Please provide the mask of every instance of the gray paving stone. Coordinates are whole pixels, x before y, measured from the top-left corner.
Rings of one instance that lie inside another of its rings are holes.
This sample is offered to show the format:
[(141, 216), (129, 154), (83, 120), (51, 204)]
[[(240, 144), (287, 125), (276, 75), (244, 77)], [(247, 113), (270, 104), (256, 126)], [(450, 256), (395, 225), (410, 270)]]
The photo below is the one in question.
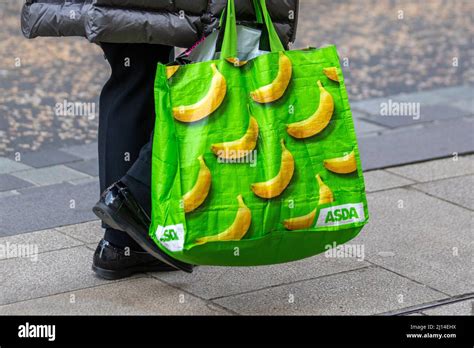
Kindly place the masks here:
[(295, 262), (277, 265), (254, 267), (209, 267), (203, 266), (198, 268), (191, 274), (185, 274), (184, 272), (154, 273), (152, 275), (174, 286), (179, 287), (203, 298), (209, 299), (222, 296), (226, 296), (259, 289), (284, 283), (289, 283), (301, 280), (359, 268), (369, 265), (363, 261), (358, 261), (353, 258), (328, 258), (324, 254), (320, 254), (311, 258)]
[(461, 99), (472, 98), (474, 95), (474, 86), (470, 85), (462, 85), (460, 86), (456, 86), (439, 89), (435, 91), (440, 95), (440, 97), (450, 100), (448, 99)]
[(383, 116), (379, 114), (375, 116), (370, 117), (369, 120), (379, 125), (392, 128), (402, 127), (439, 120), (451, 119), (451, 120), (469, 115), (469, 112), (450, 106), (441, 104), (435, 105), (423, 105), (420, 106), (419, 115), (405, 116)]
[(411, 306), (445, 297), (444, 295), (388, 271), (375, 267), (370, 267), (316, 279), (303, 281), (297, 283), (279, 286), (248, 293), (217, 299), (213, 301), (240, 314), (256, 315), (370, 315)]
[(90, 288), (8, 305), (0, 306), (0, 314), (5, 315), (227, 315), (230, 313), (217, 306), (168, 286), (153, 278), (139, 278)]
[(87, 174), (91, 176), (98, 176), (98, 161), (96, 157), (95, 159), (93, 159), (82, 161), (67, 164), (67, 166), (80, 172)]
[(104, 230), (102, 229), (100, 220), (96, 220), (83, 223), (66, 226), (59, 227), (55, 228), (62, 233), (88, 244), (94, 243), (96, 245), (102, 238), (104, 234)]
[(28, 165), (36, 168), (40, 168), (45, 167), (77, 161), (81, 159), (81, 158), (71, 154), (55, 149), (46, 149), (41, 151), (33, 152), (29, 152), (21, 155), (22, 162)]
[(372, 115), (376, 115), (380, 114), (381, 103), (385, 103), (390, 98), (386, 97), (381, 97), (383, 98), (377, 98), (361, 101), (351, 103), (351, 109), (353, 109), (356, 111), (360, 111), (367, 114)]
[(449, 105), (453, 105), (452, 106), (465, 111), (469, 113), (470, 115), (474, 114), (474, 96), (472, 96), (466, 99), (456, 100), (450, 101)]
[(361, 111), (370, 115), (380, 115), (381, 103), (387, 103), (390, 99), (394, 102), (411, 102), (420, 103), (422, 108), (427, 106), (439, 104), (446, 105), (446, 104), (454, 106), (454, 104), (450, 104), (453, 100), (469, 99), (474, 95), (473, 86), (455, 86), (457, 87), (444, 88), (427, 91), (416, 92), (407, 94), (405, 93), (378, 98), (377, 98), (351, 103), (351, 107), (357, 111)]
[(79, 185), (93, 183), (99, 183), (99, 178), (97, 177), (88, 177), (90, 178), (86, 178), (71, 180), (67, 182), (71, 184), (74, 185)]
[(0, 199), (2, 199), (12, 196), (19, 195), (19, 192), (15, 190), (10, 190), (12, 191), (8, 191), (0, 192)]
[(0, 174), (0, 191), (8, 191), (16, 189), (21, 188), (32, 186), (32, 183), (22, 180), (16, 177), (9, 174)]
[(474, 298), (466, 300), (445, 305), (434, 308), (433, 309), (425, 310), (421, 313), (428, 315), (463, 315), (467, 316), (470, 315), (474, 315)]
[(78, 145), (71, 146), (63, 148), (60, 150), (66, 152), (81, 158), (85, 160), (93, 159), (98, 157), (98, 146), (97, 142), (93, 142), (93, 143)]
[(85, 174), (75, 170), (67, 167), (63, 165), (57, 165), (38, 169), (34, 169), (18, 172), (11, 174), (19, 178), (33, 183), (42, 186), (55, 184), (71, 180), (84, 178), (88, 178), (89, 176)]
[(48, 252), (38, 255), (37, 263), (25, 258), (9, 259), (0, 261), (0, 304), (6, 304), (55, 294), (103, 284), (107, 282), (95, 276), (91, 269), (91, 264), (93, 252), (89, 249), (83, 246), (78, 247)]
[[(33, 248), (27, 250), (32, 250), (37, 254), (49, 251), (58, 250), (81, 245), (84, 244), (53, 229), (45, 230), (5, 237), (0, 238), (0, 244), (6, 248), (11, 246), (15, 248), (19, 246), (30, 246)], [(8, 255), (0, 255), (0, 260), (8, 258)]]
[(366, 190), (368, 192), (372, 192), (394, 188), (409, 185), (413, 183), (413, 181), (388, 172), (383, 170), (376, 170), (364, 173), (364, 178)]
[(454, 122), (447, 121), (437, 122), (423, 126), (414, 126), (390, 131), (386, 131), (381, 135), (377, 136), (363, 137), (359, 139), (359, 148), (361, 155), (363, 168), (366, 170), (384, 168), (409, 163), (417, 162), (435, 158), (447, 157), (455, 153), (462, 154), (474, 152), (474, 137), (472, 136), (474, 127), (474, 121), (464, 118), (458, 119)]
[(0, 210), (2, 213), (2, 222), (0, 225), (0, 236), (6, 236), (21, 233), (52, 228), (58, 226), (62, 226), (89, 221), (98, 219), (92, 212), (91, 207), (96, 203), (98, 195), (99, 189), (97, 182), (83, 185), (74, 186), (70, 184), (61, 184), (23, 189), (22, 194), (10, 197), (0, 200)]
[(467, 156), (461, 156), (457, 157), (457, 160), (452, 156), (442, 159), (396, 167), (386, 169), (386, 171), (394, 173), (419, 182), (427, 182), (459, 176), (470, 174), (474, 174), (474, 155), (469, 155)]
[(460, 177), (431, 182), (415, 185), (416, 188), (435, 196), (463, 206), (474, 211), (474, 175)]
[(357, 135), (366, 133), (377, 132), (386, 129), (386, 128), (381, 126), (364, 120), (359, 118), (354, 118), (354, 124), (355, 130)]
[(4, 157), (0, 157), (0, 174), (12, 173), (13, 172), (30, 169), (31, 167), (24, 164)]
[(368, 201), (370, 220), (359, 235), (352, 242), (365, 245), (366, 260), (370, 261), (450, 295), (457, 295), (473, 292), (474, 271), (472, 267), (472, 258), (474, 245), (472, 241), (472, 213), (465, 209), (429, 196), (421, 192), (410, 189), (395, 189), (386, 191), (368, 194)]

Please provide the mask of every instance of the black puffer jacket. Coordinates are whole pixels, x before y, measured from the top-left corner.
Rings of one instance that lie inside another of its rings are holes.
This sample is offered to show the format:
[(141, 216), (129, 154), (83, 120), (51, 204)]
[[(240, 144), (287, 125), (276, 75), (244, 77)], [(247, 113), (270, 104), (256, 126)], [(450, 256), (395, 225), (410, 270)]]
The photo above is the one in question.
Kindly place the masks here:
[[(117, 42), (154, 43), (182, 47), (189, 47), (201, 37), (211, 32), (218, 24), (220, 14), (227, 2), (226, 0), (47, 0), (27, 0), (22, 9), (21, 20), (22, 31), (25, 37), (30, 38), (41, 36), (82, 36), (93, 42)], [(293, 42), (295, 37), (298, 11), (298, 0), (266, 0), (268, 9), (283, 43)], [(255, 17), (252, 0), (235, 0), (237, 15), (237, 19), (241, 21), (254, 21)]]

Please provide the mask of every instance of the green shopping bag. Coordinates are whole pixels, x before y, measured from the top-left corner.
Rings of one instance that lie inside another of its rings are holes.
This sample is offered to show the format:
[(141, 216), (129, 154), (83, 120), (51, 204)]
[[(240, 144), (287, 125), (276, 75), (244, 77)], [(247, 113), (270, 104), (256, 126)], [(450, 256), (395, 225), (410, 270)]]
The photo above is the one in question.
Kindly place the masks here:
[(192, 264), (238, 266), (260, 265), (286, 262), (312, 256), (354, 238), (368, 221), (368, 214), (363, 177), (351, 112), (337, 53), (334, 46), (315, 49), (285, 51), (273, 26), (264, 0), (257, 1), (268, 35), (270, 52), (248, 61), (240, 61), (236, 55), (236, 26), (234, 2), (229, 0), (223, 25), (225, 31), (220, 60), (189, 64), (173, 68), (158, 64), (155, 82), (156, 119), (152, 161), (152, 220), (149, 233), (160, 249), (175, 259)]

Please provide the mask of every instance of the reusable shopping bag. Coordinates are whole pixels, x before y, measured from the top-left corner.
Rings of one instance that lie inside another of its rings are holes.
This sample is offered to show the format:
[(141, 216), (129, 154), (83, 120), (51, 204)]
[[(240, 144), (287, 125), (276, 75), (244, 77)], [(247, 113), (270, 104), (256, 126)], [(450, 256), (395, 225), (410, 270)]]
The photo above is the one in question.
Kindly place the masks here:
[(368, 212), (358, 148), (350, 108), (337, 53), (334, 46), (285, 51), (273, 25), (264, 0), (257, 1), (266, 28), (270, 52), (249, 60), (240, 60), (237, 53), (237, 36), (234, 2), (229, 0), (222, 25), (224, 32), (220, 59), (171, 67), (158, 64), (154, 88), (156, 113), (152, 161), (152, 220), (149, 233), (158, 246), (171, 257), (191, 264), (237, 266), (263, 265), (292, 261), (317, 254), (353, 239), (368, 221)]

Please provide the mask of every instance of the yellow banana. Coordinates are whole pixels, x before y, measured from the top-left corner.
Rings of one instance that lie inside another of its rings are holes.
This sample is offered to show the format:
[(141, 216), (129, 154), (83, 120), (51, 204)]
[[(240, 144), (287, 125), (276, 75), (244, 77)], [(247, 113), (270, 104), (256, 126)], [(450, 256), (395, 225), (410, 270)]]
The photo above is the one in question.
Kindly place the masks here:
[(314, 114), (308, 118), (302, 121), (293, 123), (287, 125), (287, 132), (292, 136), (296, 138), (307, 138), (315, 135), (322, 131), (329, 123), (331, 119), (334, 109), (334, 102), (333, 98), (329, 92), (323, 87), (320, 81), (317, 81), (320, 92), (320, 100), (318, 108)]
[(259, 132), (258, 124), (255, 118), (251, 116), (250, 119), (249, 126), (244, 136), (238, 140), (211, 145), (211, 149), (215, 155), (223, 159), (238, 159), (246, 156), (255, 149)]
[(285, 219), (283, 223), (286, 229), (291, 230), (298, 230), (311, 227), (313, 223), (314, 219), (316, 215), (317, 208), (314, 209), (314, 210), (307, 214), (303, 216), (292, 218), (286, 220)]
[(326, 169), (339, 174), (347, 174), (356, 171), (357, 167), (355, 155), (354, 150), (352, 152), (346, 155), (341, 157), (324, 160), (323, 162)]
[(282, 153), (280, 169), (278, 174), (270, 180), (263, 182), (251, 184), (252, 191), (259, 197), (268, 199), (279, 196), (284, 190), (288, 185), (293, 175), (294, 171), (294, 159), (292, 155), (284, 145), (284, 141), (282, 138), (281, 143)]
[(292, 74), (292, 65), (290, 60), (283, 52), (279, 52), (279, 70), (277, 75), (275, 79), (269, 84), (259, 88), (254, 91), (250, 93), (251, 97), (255, 102), (262, 103), (268, 103), (273, 102), (277, 100), (282, 97), (290, 81)]
[(179, 68), (179, 65), (174, 65), (172, 66), (168, 66), (166, 67), (166, 71), (167, 79), (171, 78), (176, 72)]
[(221, 241), (233, 241), (240, 240), (247, 232), (250, 226), (251, 222), (251, 213), (250, 209), (246, 206), (243, 200), (242, 195), (238, 195), (237, 198), (239, 206), (235, 219), (231, 226), (224, 231), (216, 235), (199, 238), (196, 241), (197, 244), (203, 244), (208, 242)]
[(201, 100), (194, 104), (185, 106), (179, 106), (173, 107), (173, 116), (178, 120), (182, 122), (194, 122), (202, 119), (208, 116), (216, 110), (221, 104), (226, 94), (227, 86), (225, 78), (218, 70), (214, 62), (211, 66), (214, 73), (210, 87), (206, 95)]
[(209, 192), (211, 184), (211, 173), (209, 169), (206, 165), (204, 161), (202, 154), (198, 159), (200, 163), (200, 168), (197, 179), (192, 189), (186, 193), (183, 197), (184, 209), (186, 213), (190, 212), (194, 210), (202, 204), (206, 198)]
[(333, 192), (331, 190), (322, 180), (319, 174), (317, 174), (316, 177), (317, 180), (319, 185), (319, 202), (318, 204), (320, 205), (333, 202), (334, 200)]
[(237, 67), (241, 67), (248, 63), (248, 61), (246, 60), (239, 60), (238, 58), (230, 57), (225, 59), (227, 60), (227, 61)]
[(339, 82), (339, 78), (337, 72), (337, 68), (335, 67), (331, 67), (327, 68), (323, 68), (323, 73), (330, 79), (334, 81)]

